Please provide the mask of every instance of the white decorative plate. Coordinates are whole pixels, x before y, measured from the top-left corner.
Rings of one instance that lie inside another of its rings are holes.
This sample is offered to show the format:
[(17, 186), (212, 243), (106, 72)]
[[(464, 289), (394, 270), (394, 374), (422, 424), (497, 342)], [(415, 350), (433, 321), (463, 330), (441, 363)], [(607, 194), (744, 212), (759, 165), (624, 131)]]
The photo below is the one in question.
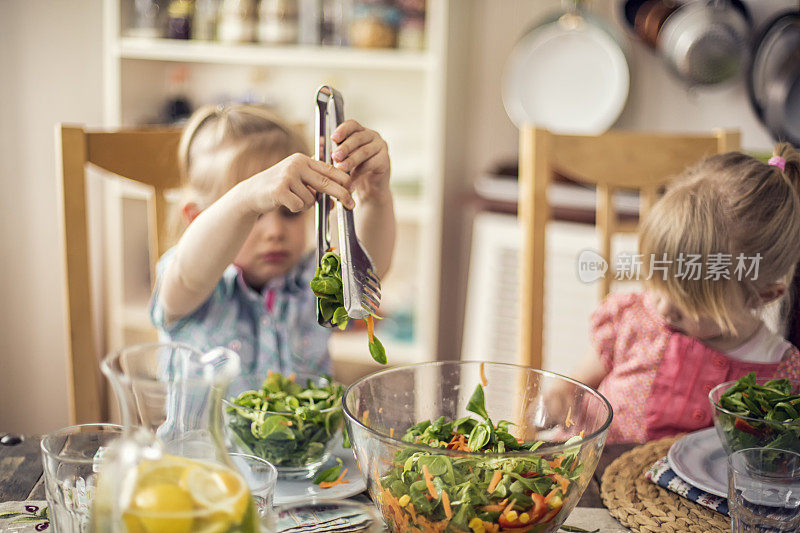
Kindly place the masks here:
[(722, 446), (715, 428), (711, 427), (691, 433), (673, 443), (668, 452), (668, 460), (671, 468), (677, 475), (692, 485), (706, 492), (720, 497), (727, 498), (727, 455)]
[[(322, 489), (313, 483), (313, 479), (297, 480), (278, 479), (274, 497), (274, 506), (283, 505), (308, 500), (314, 497), (328, 499), (340, 499), (350, 497), (358, 494), (365, 490), (366, 485), (357, 467), (353, 451), (337, 446), (332, 453), (343, 460), (343, 467), (348, 469), (345, 479), (349, 482), (326, 489)], [(336, 464), (334, 456), (326, 464), (322, 466), (321, 470), (332, 467)]]
[(526, 124), (544, 127), (555, 133), (592, 135), (602, 133), (612, 126), (622, 112), (627, 99), (630, 81), (628, 64), (623, 51), (613, 37), (602, 28), (587, 22), (576, 28), (566, 29), (557, 21), (536, 28), (523, 37), (514, 48), (507, 62), (502, 83), (502, 97), (507, 114), (518, 127)]

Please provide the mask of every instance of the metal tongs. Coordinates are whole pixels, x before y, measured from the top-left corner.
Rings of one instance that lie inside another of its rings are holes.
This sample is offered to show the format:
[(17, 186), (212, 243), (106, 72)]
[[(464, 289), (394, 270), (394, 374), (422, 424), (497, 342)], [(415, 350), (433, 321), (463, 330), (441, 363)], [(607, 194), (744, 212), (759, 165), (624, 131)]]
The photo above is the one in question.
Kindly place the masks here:
[[(333, 199), (336, 206), (339, 234), (339, 252), (342, 268), (343, 305), (349, 317), (355, 319), (364, 319), (377, 313), (381, 299), (380, 280), (375, 271), (374, 263), (356, 236), (353, 211), (345, 208), (340, 201)], [(330, 86), (324, 85), (317, 90), (316, 99), (316, 117), (317, 141), (315, 145), (315, 159), (333, 165), (332, 156), (334, 145), (331, 136), (336, 128), (344, 122), (343, 101), (341, 94)], [(331, 248), (330, 216), (331, 200), (328, 194), (317, 192), (316, 200), (317, 263)], [(323, 319), (318, 300), (317, 305), (318, 324), (328, 327), (332, 327), (331, 321)]]

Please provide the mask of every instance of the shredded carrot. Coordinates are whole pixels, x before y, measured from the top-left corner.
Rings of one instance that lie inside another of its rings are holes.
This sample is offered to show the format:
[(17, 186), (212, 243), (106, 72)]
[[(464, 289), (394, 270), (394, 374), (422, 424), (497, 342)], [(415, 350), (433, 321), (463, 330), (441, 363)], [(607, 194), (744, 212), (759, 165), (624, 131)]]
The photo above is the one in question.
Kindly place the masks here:
[(336, 249), (337, 248), (332, 246), (327, 249), (327, 252), (332, 252), (336, 250)]
[(559, 486), (564, 494), (566, 494), (570, 483), (568, 479), (558, 474), (552, 474), (552, 478)]
[(296, 377), (296, 373), (292, 372), (288, 377), (289, 380), (293, 382), (294, 382), (297, 376)]
[(445, 514), (448, 519), (452, 518), (452, 512), (448, 493), (444, 490), (442, 493), (442, 501), (444, 509)]
[(501, 470), (495, 470), (492, 478), (490, 483), (488, 487), (488, 491), (490, 494), (493, 493), (497, 486), (501, 480), (503, 475)]
[(368, 330), (368, 335), (369, 343), (372, 344), (374, 340), (374, 320), (372, 316), (370, 315), (365, 319), (367, 324)]
[(549, 466), (553, 467), (551, 468), (556, 468), (560, 467), (563, 460), (563, 456), (559, 456), (554, 459), (550, 461), (548, 461)]
[(320, 482), (318, 486), (322, 489), (326, 489), (342, 484), (349, 483), (349, 480), (344, 479), (347, 473), (348, 469), (349, 468), (345, 468), (336, 480), (332, 482)]
[(275, 373), (271, 370), (268, 370), (267, 375), (268, 378), (272, 376)]
[(565, 427), (570, 427), (575, 424), (574, 423), (571, 418), (571, 413), (572, 407), (570, 406), (567, 413), (565, 423)]
[(423, 465), (422, 470), (426, 485), (428, 489), (429, 493), (434, 499), (438, 499), (439, 497), (436, 491), (436, 489), (433, 483), (433, 477), (428, 470), (427, 465)]
[(417, 518), (416, 511), (414, 507), (413, 503), (409, 503), (406, 507), (407, 512), (410, 514), (412, 522), (415, 523), (417, 522)]
[(365, 410), (362, 414), (362, 422), (365, 426), (369, 427), (369, 410)]
[(579, 436), (582, 440), (584, 437), (584, 432), (585, 434), (584, 430), (581, 430), (581, 431), (579, 435)]
[(510, 503), (505, 507), (501, 513), (501, 516), (507, 514), (511, 509), (512, 511), (513, 507), (516, 503), (516, 499), (512, 499)]
[(390, 430), (389, 434), (390, 438), (392, 438), (394, 437), (394, 433), (395, 431), (394, 427), (391, 427)]
[(482, 385), (485, 387), (489, 384), (488, 383), (485, 373), (485, 363), (481, 361), (480, 366), (480, 377)]

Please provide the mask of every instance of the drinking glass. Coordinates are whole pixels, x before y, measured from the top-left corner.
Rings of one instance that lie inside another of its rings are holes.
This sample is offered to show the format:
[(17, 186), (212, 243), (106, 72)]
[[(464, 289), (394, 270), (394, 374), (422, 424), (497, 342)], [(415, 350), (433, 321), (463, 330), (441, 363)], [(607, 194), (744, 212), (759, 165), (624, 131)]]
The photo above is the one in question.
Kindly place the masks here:
[(83, 533), (89, 531), (89, 514), (100, 460), (104, 451), (108, 445), (122, 435), (122, 426), (111, 424), (87, 424), (67, 427), (46, 435), (41, 442), (42, 457), (46, 496), (49, 508), (49, 516), (55, 531), (62, 533)]
[(786, 533), (800, 531), (800, 455), (789, 451), (772, 448), (749, 448), (732, 453), (728, 458), (728, 490), (729, 506), (733, 533)]
[(251, 455), (239, 453), (229, 453), (232, 461), (243, 477), (250, 490), (252, 496), (256, 503), (259, 517), (265, 517), (267, 513), (272, 512), (274, 495), (278, 475), (277, 469), (269, 462), (259, 457)]
[(267, 533), (280, 533), (286, 531), (296, 531), (299, 527), (304, 531), (346, 531), (354, 533), (381, 533), (385, 532), (383, 519), (374, 505), (361, 503), (354, 500), (329, 500), (313, 499), (277, 507), (262, 522), (263, 530)]

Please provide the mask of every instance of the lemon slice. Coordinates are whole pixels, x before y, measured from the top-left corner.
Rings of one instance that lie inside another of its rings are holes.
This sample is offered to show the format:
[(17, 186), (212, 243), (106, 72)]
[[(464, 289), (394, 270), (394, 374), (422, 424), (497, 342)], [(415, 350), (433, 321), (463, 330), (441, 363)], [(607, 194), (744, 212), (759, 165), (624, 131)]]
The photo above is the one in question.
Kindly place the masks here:
[(124, 514), (123, 519), (130, 531), (143, 530), (147, 533), (187, 533), (191, 531), (194, 519), (193, 515), (194, 507), (192, 499), (186, 491), (174, 484), (160, 483), (137, 489), (134, 494), (131, 508)]
[(196, 462), (182, 457), (168, 455), (156, 461), (144, 461), (138, 466), (137, 477), (137, 486), (141, 488), (153, 485), (164, 484), (162, 483), (177, 485), (185, 474), (185, 472), (196, 465)]
[(186, 470), (180, 481), (180, 487), (189, 494), (196, 507), (213, 515), (227, 515), (228, 520), (241, 521), (249, 503), (249, 492), (240, 476), (221, 468), (206, 468), (198, 466)]

